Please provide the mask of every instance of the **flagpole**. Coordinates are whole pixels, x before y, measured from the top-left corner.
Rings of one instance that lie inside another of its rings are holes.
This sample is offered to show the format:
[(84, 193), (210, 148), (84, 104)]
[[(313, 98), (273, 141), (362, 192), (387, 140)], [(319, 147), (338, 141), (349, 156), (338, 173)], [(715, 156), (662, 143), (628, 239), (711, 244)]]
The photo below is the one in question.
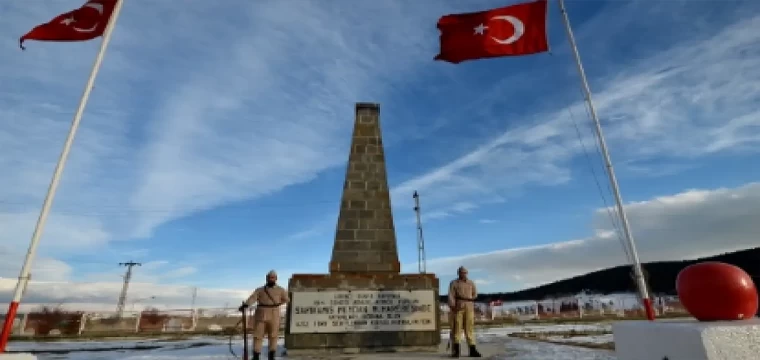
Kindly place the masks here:
[(565, 6), (564, 0), (559, 0), (559, 4), (568, 38), (574, 57), (579, 75), (581, 79), (582, 87), (589, 110), (591, 116), (594, 123), (597, 137), (607, 171), (610, 183), (616, 202), (616, 206), (620, 217), (625, 238), (626, 247), (631, 256), (632, 263), (637, 287), (646, 313), (647, 319), (651, 321), (655, 320), (655, 315), (652, 303), (636, 248), (635, 243), (624, 207), (622, 198), (616, 176), (612, 165), (610, 156), (597, 113), (591, 97), (591, 92), (572, 30), (567, 12)]
[(4, 353), (7, 345), (19, 305), (29, 280), (31, 268), (41, 236), (43, 231), (70, 151), (93, 86), (101, 65), (124, 0), (118, 0), (116, 3), (104, 33), (102, 41), (84, 90), (82, 95), (56, 166), (36, 224), (24, 262), (14, 291), (14, 295), (7, 312), (0, 337), (0, 354)]

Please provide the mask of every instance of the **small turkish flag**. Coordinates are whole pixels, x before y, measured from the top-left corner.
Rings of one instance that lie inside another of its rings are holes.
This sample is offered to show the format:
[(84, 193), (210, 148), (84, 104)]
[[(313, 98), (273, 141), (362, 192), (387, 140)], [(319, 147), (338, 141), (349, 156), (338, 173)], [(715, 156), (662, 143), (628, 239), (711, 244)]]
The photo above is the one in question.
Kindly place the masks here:
[(84, 41), (93, 39), (103, 35), (112, 13), (118, 0), (90, 0), (80, 8), (60, 15), (56, 17), (47, 23), (39, 25), (20, 38), (19, 44), (22, 50), (25, 49), (23, 45), (25, 40), (49, 41), (56, 41), (60, 42), (69, 41)]
[(439, 19), (437, 26), (441, 33), (440, 38), (440, 52), (434, 59), (456, 64), (464, 61), (507, 56), (519, 56), (539, 53), (549, 51), (546, 26), (547, 12), (547, 0), (538, 0), (533, 2), (519, 4), (475, 13), (453, 14), (444, 16)]

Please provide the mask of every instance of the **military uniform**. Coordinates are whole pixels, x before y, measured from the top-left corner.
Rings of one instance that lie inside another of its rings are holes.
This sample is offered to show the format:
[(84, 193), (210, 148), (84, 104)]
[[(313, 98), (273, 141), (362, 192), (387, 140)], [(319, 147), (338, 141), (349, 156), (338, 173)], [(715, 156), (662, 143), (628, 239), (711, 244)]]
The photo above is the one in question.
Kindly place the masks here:
[(469, 353), (470, 357), (481, 357), (476, 348), (476, 344), (474, 334), (474, 301), (477, 296), (477, 290), (474, 282), (466, 278), (467, 270), (462, 267), (458, 270), (461, 278), (453, 280), (450, 284), (448, 294), (448, 303), (451, 313), (451, 329), (452, 357), (459, 357), (460, 353), (460, 343), (462, 330), (464, 331), (466, 340), (469, 347)]
[[(289, 303), (289, 299), (287, 290), (275, 284), (268, 284), (256, 289), (244, 303), (248, 306), (257, 305), (255, 310), (253, 323), (254, 329), (253, 333), (254, 339), (254, 360), (258, 360), (263, 346), (263, 339), (265, 335), (268, 337), (269, 359), (274, 360), (277, 347), (280, 324), (280, 314), (281, 305)], [(268, 278), (272, 276), (276, 278), (276, 274), (272, 270), (267, 276)]]

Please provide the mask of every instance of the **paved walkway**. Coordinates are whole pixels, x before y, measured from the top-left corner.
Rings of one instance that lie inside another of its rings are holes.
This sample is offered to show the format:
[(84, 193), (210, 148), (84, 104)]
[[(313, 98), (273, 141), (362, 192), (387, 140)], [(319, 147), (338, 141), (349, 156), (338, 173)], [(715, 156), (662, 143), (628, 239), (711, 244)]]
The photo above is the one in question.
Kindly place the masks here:
[[(435, 359), (437, 360), (449, 358), (450, 350), (446, 350), (447, 344), (445, 343), (440, 346), (438, 353), (406, 353), (400, 352), (398, 353), (356, 354), (334, 355), (336, 354), (315, 355), (287, 356), (286, 359), (305, 360), (401, 360), (430, 360)], [(493, 344), (486, 343), (478, 345), (478, 351), (483, 355), (482, 359), (502, 359), (505, 352), (503, 344)], [(463, 348), (463, 354), (462, 358), (467, 358), (468, 348)]]

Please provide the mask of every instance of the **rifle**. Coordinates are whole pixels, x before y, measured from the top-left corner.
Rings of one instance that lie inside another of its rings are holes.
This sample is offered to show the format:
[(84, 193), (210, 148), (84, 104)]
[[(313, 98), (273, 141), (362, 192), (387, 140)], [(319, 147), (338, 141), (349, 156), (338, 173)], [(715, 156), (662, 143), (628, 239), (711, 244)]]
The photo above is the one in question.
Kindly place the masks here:
[(247, 306), (245, 306), (245, 302), (243, 302), (243, 306), (241, 306), (242, 320), (241, 318), (243, 330), (243, 356), (242, 356), (244, 360), (248, 360), (249, 359), (248, 354), (248, 347), (247, 320)]

